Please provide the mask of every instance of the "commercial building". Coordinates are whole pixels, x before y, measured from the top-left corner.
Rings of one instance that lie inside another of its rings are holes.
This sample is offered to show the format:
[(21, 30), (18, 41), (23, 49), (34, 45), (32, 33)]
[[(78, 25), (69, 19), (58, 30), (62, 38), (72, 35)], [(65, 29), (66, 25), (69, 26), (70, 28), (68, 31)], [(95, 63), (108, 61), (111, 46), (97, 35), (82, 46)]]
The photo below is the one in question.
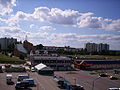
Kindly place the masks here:
[(85, 45), (85, 49), (89, 52), (97, 52), (108, 51), (109, 49), (109, 45), (107, 44), (99, 43), (101, 44), (91, 43), (86, 43)]
[(9, 45), (17, 42), (17, 39), (12, 38), (8, 38), (4, 37), (6, 38), (0, 38), (0, 49), (3, 50), (7, 50)]
[(48, 66), (49, 67), (50, 67), (55, 70), (70, 70), (71, 68), (71, 58), (60, 56), (56, 56), (56, 54), (48, 54), (47, 50), (46, 52), (45, 50), (44, 54), (39, 54), (38, 52), (33, 54), (34, 53), (30, 53), (29, 59), (30, 59), (32, 67), (33, 66), (34, 66), (38, 64), (42, 63)]
[(73, 61), (74, 67), (75, 67), (79, 69), (90, 70), (103, 69), (120, 69), (120, 60), (82, 60), (80, 61)]

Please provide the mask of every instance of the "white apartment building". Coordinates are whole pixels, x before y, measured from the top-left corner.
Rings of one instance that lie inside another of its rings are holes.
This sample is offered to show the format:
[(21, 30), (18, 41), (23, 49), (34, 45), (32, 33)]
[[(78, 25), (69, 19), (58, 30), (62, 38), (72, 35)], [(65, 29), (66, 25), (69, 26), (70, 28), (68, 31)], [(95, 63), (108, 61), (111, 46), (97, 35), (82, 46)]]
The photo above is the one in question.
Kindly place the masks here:
[(8, 46), (13, 43), (17, 42), (17, 39), (12, 38), (8, 38), (4, 37), (6, 38), (0, 38), (0, 48), (1, 50), (5, 50), (8, 49)]
[(104, 50), (105, 51), (109, 50), (109, 45), (107, 44), (99, 43), (101, 44), (91, 43), (86, 43), (85, 45), (85, 49), (86, 48), (88, 52), (100, 52)]

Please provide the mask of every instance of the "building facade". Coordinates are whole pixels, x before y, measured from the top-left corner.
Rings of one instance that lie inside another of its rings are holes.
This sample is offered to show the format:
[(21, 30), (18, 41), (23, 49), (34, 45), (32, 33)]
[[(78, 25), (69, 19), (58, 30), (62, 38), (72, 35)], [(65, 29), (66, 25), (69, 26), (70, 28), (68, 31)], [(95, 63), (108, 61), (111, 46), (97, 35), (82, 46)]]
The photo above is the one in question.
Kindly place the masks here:
[(109, 49), (109, 45), (107, 44), (99, 43), (101, 44), (91, 43), (87, 43), (86, 42), (85, 47), (88, 52), (97, 52), (108, 51)]
[(68, 46), (62, 47), (50, 46), (45, 46), (44, 45), (43, 50), (52, 51), (56, 51), (60, 49), (62, 49), (66, 51), (75, 52), (81, 50), (81, 48), (75, 48)]
[(3, 50), (7, 50), (9, 45), (17, 42), (17, 39), (12, 38), (8, 38), (4, 37), (6, 38), (0, 38), (0, 49)]
[(104, 50), (105, 51), (109, 50), (109, 46), (110, 45), (101, 43), (97, 45), (97, 51), (100, 52)]
[(31, 50), (34, 50), (34, 48), (33, 44), (29, 42), (26, 40), (23, 42), (24, 49), (25, 47), (28, 52), (29, 54)]
[(55, 70), (70, 70), (71, 66), (71, 59), (67, 57), (52, 55), (48, 55), (45, 51), (45, 54), (37, 54), (39, 53), (35, 54), (31, 53), (29, 57), (30, 61), (31, 61), (31, 65), (34, 66), (38, 64), (42, 63), (48, 66), (49, 67), (50, 67)]
[(73, 61), (74, 67), (79, 68), (77, 69), (90, 70), (94, 70), (99, 69), (97, 70), (102, 69), (120, 69), (120, 60), (83, 60), (79, 61)]

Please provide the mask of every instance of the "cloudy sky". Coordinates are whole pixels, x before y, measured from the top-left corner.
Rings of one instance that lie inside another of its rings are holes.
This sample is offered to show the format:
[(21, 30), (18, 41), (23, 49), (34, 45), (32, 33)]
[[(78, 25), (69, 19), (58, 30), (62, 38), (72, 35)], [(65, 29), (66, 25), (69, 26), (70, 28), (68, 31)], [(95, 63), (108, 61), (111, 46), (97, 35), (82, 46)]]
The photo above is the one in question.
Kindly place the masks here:
[(0, 37), (12, 37), (16, 38), (21, 41), (25, 40), (26, 35), (27, 35), (27, 39), (35, 45), (37, 44), (41, 44), (49, 46), (69, 46), (78, 48), (82, 48), (84, 47), (84, 43), (90, 42), (101, 43), (107, 43), (110, 45), (110, 49), (115, 50), (120, 50), (120, 0), (0, 0)]

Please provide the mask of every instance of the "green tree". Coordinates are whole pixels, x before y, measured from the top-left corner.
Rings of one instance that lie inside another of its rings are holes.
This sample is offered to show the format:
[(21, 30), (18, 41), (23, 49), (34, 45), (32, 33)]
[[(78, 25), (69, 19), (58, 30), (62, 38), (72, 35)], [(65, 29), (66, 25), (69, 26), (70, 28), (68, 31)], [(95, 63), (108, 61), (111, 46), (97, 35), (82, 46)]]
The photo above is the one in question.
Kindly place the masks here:
[(20, 59), (24, 60), (25, 58), (25, 56), (21, 54), (19, 57), (19, 59)]
[(44, 46), (41, 44), (37, 45), (36, 44), (36, 49), (40, 50), (43, 49)]
[(64, 54), (65, 50), (62, 48), (60, 49), (58, 49), (57, 52), (59, 54)]
[(15, 45), (16, 44), (12, 43), (10, 44), (9, 44), (7, 48), (8, 48), (8, 51), (13, 51), (15, 46)]
[(87, 55), (88, 54), (87, 50), (82, 48), (79, 52), (79, 54), (83, 55)]

